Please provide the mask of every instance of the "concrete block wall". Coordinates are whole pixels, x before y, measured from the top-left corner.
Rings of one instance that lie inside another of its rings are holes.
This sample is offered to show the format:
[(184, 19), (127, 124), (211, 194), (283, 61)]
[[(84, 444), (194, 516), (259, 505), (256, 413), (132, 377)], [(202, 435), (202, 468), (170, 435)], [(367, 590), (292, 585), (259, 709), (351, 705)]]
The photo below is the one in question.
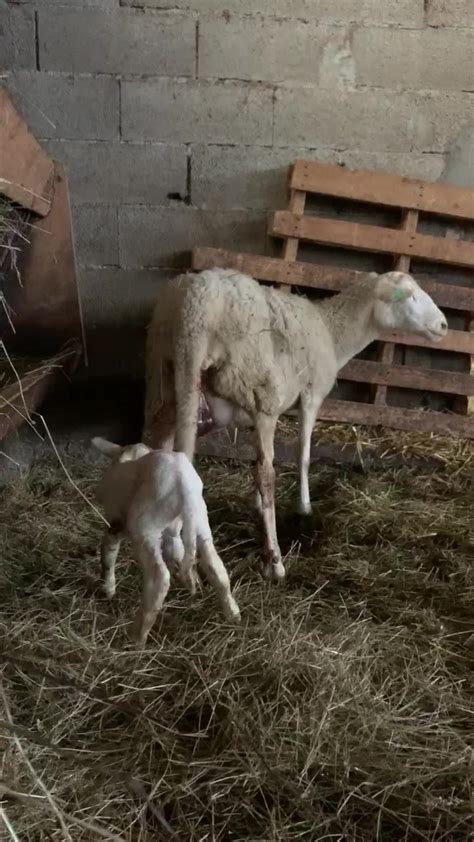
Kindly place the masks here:
[[(474, 0), (253, 0), (0, 0), (0, 69), (38, 139), (68, 167), (87, 330), (124, 326), (144, 319), (164, 277), (185, 265), (192, 245), (212, 245), (264, 252), (267, 248), (265, 233), (268, 210), (285, 206), (287, 165), (298, 156), (359, 167), (380, 168), (433, 180), (440, 178), (451, 150), (474, 121)], [(122, 343), (120, 358), (128, 352)]]

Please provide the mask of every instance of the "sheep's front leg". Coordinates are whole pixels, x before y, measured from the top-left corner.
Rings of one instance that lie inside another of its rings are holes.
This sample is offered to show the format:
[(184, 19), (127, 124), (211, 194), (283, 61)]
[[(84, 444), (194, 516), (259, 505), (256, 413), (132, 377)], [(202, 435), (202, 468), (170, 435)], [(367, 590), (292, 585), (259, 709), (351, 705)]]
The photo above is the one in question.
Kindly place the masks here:
[(102, 588), (105, 594), (109, 599), (113, 597), (116, 590), (115, 569), (116, 561), (121, 542), (121, 533), (118, 527), (113, 524), (104, 531), (101, 546), (101, 568)]
[(312, 511), (309, 490), (309, 481), (308, 477), (309, 471), (310, 459), (311, 437), (317, 414), (321, 405), (321, 401), (319, 397), (316, 400), (312, 395), (311, 399), (302, 396), (300, 402), (299, 454), (299, 477), (300, 491), (299, 512), (305, 515), (309, 515)]
[(268, 415), (258, 414), (255, 420), (257, 443), (256, 485), (262, 502), (262, 508), (261, 512), (265, 534), (264, 555), (264, 574), (266, 578), (272, 578), (276, 580), (282, 580), (285, 576), (285, 569), (281, 559), (281, 552), (279, 547), (276, 526), (275, 503), (274, 499), (275, 483), (275, 474), (273, 466), (274, 450), (274, 437), (277, 419)]
[(142, 604), (137, 616), (135, 624), (135, 637), (140, 644), (144, 645), (149, 633), (164, 602), (170, 586), (170, 573), (162, 557), (159, 549), (160, 543), (159, 539), (155, 541), (149, 537), (135, 537), (134, 542), (138, 562), (142, 570), (143, 581)]

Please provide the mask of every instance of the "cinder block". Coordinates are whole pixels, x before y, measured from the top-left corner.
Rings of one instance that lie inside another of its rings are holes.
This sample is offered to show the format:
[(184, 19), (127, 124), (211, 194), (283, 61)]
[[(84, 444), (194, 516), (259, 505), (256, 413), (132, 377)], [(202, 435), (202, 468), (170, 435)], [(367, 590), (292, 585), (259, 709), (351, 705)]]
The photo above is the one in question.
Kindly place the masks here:
[(435, 180), (439, 178), (444, 166), (444, 156), (439, 154), (373, 152), (369, 150), (340, 150), (327, 148), (313, 149), (298, 147), (268, 149), (259, 147), (195, 146), (192, 151), (191, 199), (193, 204), (203, 208), (217, 208), (234, 209), (241, 208), (274, 210), (285, 207), (288, 201), (287, 179), (289, 167), (296, 159), (341, 164), (353, 169), (381, 170), (398, 173), (407, 177)]
[[(424, 0), (369, 0), (261, 0), (257, 3), (253, 0), (228, 0), (224, 3), (220, 0), (173, 0), (173, 7), (201, 12), (213, 12), (227, 16), (231, 14), (258, 14), (269, 16), (314, 19), (322, 23), (364, 23), (393, 24), (408, 27), (422, 26), (424, 21)], [(121, 0), (122, 5), (159, 9), (169, 7), (169, 0)]]
[(174, 273), (164, 270), (126, 270), (118, 268), (83, 268), (80, 273), (81, 300), (86, 328), (94, 328), (111, 325), (122, 328), (131, 324), (146, 324), (154, 303), (159, 294), (160, 286)]
[(194, 205), (205, 208), (272, 210), (285, 207), (288, 200), (288, 166), (298, 158), (334, 163), (338, 162), (340, 156), (336, 150), (323, 149), (242, 147), (203, 145), (193, 148), (191, 158), (191, 198)]
[(111, 10), (116, 9), (120, 3), (120, 0), (9, 0), (9, 2), (18, 2), (35, 6), (37, 8), (50, 8), (48, 9), (63, 7), (78, 7), (87, 8), (92, 7)]
[(275, 146), (327, 147), (341, 149), (352, 148), (391, 151), (406, 151), (412, 148), (416, 118), (413, 95), (379, 90), (354, 91), (328, 90), (309, 87), (283, 87), (277, 90), (275, 106)]
[(49, 141), (46, 145), (50, 154), (66, 165), (73, 203), (118, 204), (122, 203), (166, 205), (171, 199), (185, 198), (187, 187), (187, 155), (185, 146), (167, 146), (159, 144), (130, 144), (102, 142), (75, 142)]
[(90, 367), (88, 377), (110, 376), (143, 378), (145, 367), (145, 348), (146, 326), (150, 319), (154, 302), (159, 295), (160, 289), (171, 273), (161, 270), (127, 270), (111, 268), (82, 269), (79, 273), (79, 279), (89, 362)]
[(473, 0), (429, 0), (427, 7), (427, 23), (431, 26), (473, 27), (474, 27), (474, 5)]
[(274, 82), (285, 81), (317, 82), (320, 62), (326, 42), (334, 33), (334, 29), (308, 22), (291, 19), (231, 16), (230, 19), (215, 16), (202, 19), (199, 25), (199, 76), (204, 77), (250, 79)]
[(0, 71), (8, 71), (23, 68), (36, 68), (36, 62), (34, 10), (21, 6), (8, 6), (2, 3), (0, 7)]
[(122, 134), (125, 139), (146, 140), (157, 140), (167, 142), (205, 142), (247, 144), (270, 144), (272, 139), (272, 90), (268, 86), (231, 82), (214, 82), (190, 80), (157, 79), (140, 81), (123, 81), (122, 86)]
[(72, 208), (75, 245), (78, 264), (84, 266), (95, 266), (118, 265), (118, 245), (117, 210), (113, 207), (81, 205)]
[(30, 127), (38, 138), (87, 139), (115, 139), (119, 132), (119, 92), (117, 80), (110, 77), (70, 77), (45, 73), (25, 71), (13, 74), (11, 90), (23, 113)]
[(183, 75), (195, 74), (195, 22), (192, 17), (181, 13), (145, 14), (139, 11), (117, 9), (113, 15), (93, 9), (88, 10), (59, 8), (54, 11), (40, 11), (38, 28), (40, 64), (41, 69), (76, 72), (99, 73)]
[(375, 153), (368, 150), (356, 150), (339, 153), (339, 162), (344, 164), (351, 169), (359, 169), (378, 170), (396, 173), (408, 178), (415, 178), (430, 181), (437, 181), (442, 173), (444, 165), (444, 158), (443, 154), (401, 153)]
[(263, 253), (265, 244), (266, 214), (243, 211), (222, 211), (218, 213), (189, 207), (177, 208), (163, 208), (122, 206), (119, 210), (120, 265), (124, 267), (165, 267), (169, 268), (189, 266), (189, 251), (196, 246), (211, 246), (245, 250)]
[(474, 89), (474, 32), (469, 30), (440, 29), (406, 30), (383, 28), (359, 28), (353, 35), (353, 52), (355, 63), (357, 84), (362, 85), (404, 89), (461, 90)]
[(413, 118), (415, 126), (413, 149), (420, 151), (443, 152), (456, 141), (461, 131), (467, 124), (472, 123), (473, 96), (468, 93), (451, 93), (419, 92), (413, 96)]

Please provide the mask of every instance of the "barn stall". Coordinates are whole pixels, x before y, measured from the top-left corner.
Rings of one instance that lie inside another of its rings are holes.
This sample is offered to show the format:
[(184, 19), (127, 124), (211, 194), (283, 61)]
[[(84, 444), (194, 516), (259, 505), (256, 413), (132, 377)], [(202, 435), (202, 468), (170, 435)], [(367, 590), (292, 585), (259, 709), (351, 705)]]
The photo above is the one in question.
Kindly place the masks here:
[[(334, 156), (364, 169), (336, 166), (322, 139), (309, 155), (275, 144), (265, 164), (249, 170), (250, 134), (221, 137), (205, 148), (188, 116), (183, 176), (179, 173), (180, 137), (155, 137), (149, 122), (143, 146), (136, 143), (127, 110), (137, 73), (188, 74), (181, 67), (149, 69), (146, 46), (127, 76), (112, 49), (94, 58), (100, 38), (118, 26), (125, 41), (145, 17), (153, 45), (187, 45), (189, 24), (197, 27), (203, 79), (213, 78), (220, 60), (209, 39), (213, 24), (244, 59), (250, 23), (287, 40), (321, 24), (261, 17), (202, 15), (120, 9), (40, 11), (11, 6), (10, 34), (36, 20), (38, 64), (11, 77), (0, 102), (1, 281), (2, 299), (1, 426), (4, 481), (1, 503), (2, 680), (0, 818), (6, 839), (374, 840), (468, 839), (472, 812), (473, 510), (473, 191), (463, 186), (462, 137), (447, 160), (443, 180), (420, 170), (427, 161), (398, 159), (400, 175), (355, 151)], [(216, 265), (244, 271), (293, 295), (329, 296), (357, 281), (360, 271), (410, 270), (448, 316), (449, 334), (437, 347), (405, 335), (388, 335), (345, 366), (312, 436), (311, 517), (297, 516), (296, 418), (281, 417), (276, 444), (278, 529), (288, 572), (284, 587), (269, 586), (259, 575), (260, 528), (249, 508), (255, 454), (251, 434), (229, 430), (201, 439), (197, 466), (204, 482), (214, 539), (228, 570), (243, 619), (237, 629), (221, 619), (207, 585), (195, 598), (175, 586), (143, 652), (130, 643), (130, 624), (140, 597), (139, 576), (128, 549), (117, 566), (118, 593), (111, 603), (100, 595), (98, 551), (102, 526), (94, 491), (103, 466), (92, 458), (87, 440), (99, 431), (126, 443), (139, 439), (141, 428), (143, 327), (164, 278), (190, 266), (197, 271)], [(94, 94), (121, 75), (122, 134), (95, 138), (79, 124), (94, 106), (59, 104), (65, 85)], [(464, 50), (468, 26), (442, 20), (441, 4), (431, 2), (427, 20), (375, 20), (371, 36), (415, 37), (457, 37)], [(329, 72), (327, 52), (319, 58), (319, 83), (343, 106), (347, 98)], [(255, 240), (255, 206), (268, 210), (268, 238)], [(88, 55), (80, 54), (78, 26), (99, 31)], [(344, 51), (346, 19), (338, 21), (327, 50)], [(147, 95), (165, 109), (163, 81), (146, 79)], [(266, 96), (252, 64), (246, 97)], [(242, 238), (242, 196), (255, 190), (245, 221), (253, 233)], [(357, 40), (371, 30), (364, 19), (349, 53), (357, 58)], [(302, 56), (299, 108), (308, 84)], [(60, 22), (73, 42), (61, 53)], [(40, 139), (39, 145), (14, 107), (12, 98)], [(117, 221), (121, 247), (115, 255), (113, 218)], [(200, 81), (200, 108), (205, 114), (205, 82)], [(54, 80), (53, 103), (41, 100)], [(237, 191), (234, 210), (224, 192)], [(127, 183), (130, 153), (137, 158)], [(225, 235), (213, 219), (225, 217)], [(124, 312), (134, 331), (124, 332)]]

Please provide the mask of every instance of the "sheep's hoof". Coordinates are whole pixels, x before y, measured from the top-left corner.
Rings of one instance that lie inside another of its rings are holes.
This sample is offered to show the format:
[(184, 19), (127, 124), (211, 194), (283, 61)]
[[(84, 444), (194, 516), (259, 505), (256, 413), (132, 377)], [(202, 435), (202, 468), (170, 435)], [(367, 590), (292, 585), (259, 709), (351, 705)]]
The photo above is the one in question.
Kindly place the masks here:
[(273, 555), (269, 560), (265, 561), (263, 571), (264, 578), (270, 581), (281, 582), (285, 579), (286, 572), (282, 561), (277, 555)]
[(113, 585), (103, 584), (102, 587), (102, 591), (103, 593), (109, 600), (113, 598), (115, 594), (116, 590), (115, 586)]
[(301, 501), (299, 501), (297, 509), (298, 513), (303, 516), (308, 516), (312, 514), (312, 508), (311, 503), (305, 503)]

